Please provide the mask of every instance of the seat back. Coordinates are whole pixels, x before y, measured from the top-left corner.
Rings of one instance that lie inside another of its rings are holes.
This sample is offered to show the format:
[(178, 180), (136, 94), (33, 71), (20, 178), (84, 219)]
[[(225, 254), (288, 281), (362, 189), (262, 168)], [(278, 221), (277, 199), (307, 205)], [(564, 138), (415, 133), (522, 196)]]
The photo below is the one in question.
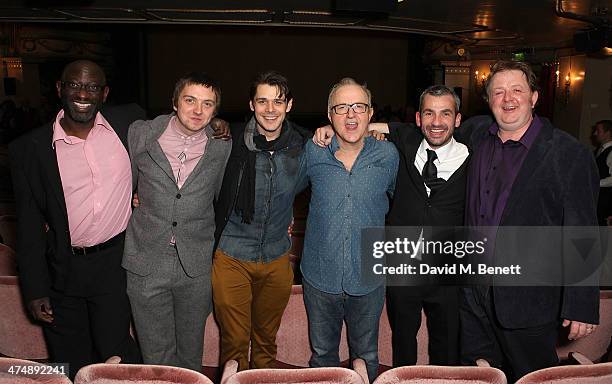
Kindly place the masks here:
[(13, 250), (16, 249), (17, 237), (17, 223), (16, 216), (12, 215), (2, 215), (0, 218), (0, 236), (2, 240), (2, 243), (12, 248)]
[(157, 365), (133, 364), (109, 364), (102, 363), (85, 366), (77, 372), (74, 383), (77, 384), (132, 384), (136, 383), (145, 384), (212, 384), (212, 381), (202, 374), (192, 370), (177, 367)]
[(295, 383), (344, 384), (364, 384), (362, 379), (357, 372), (344, 368), (335, 368), (308, 368), (286, 369), (261, 369), (241, 371), (228, 377), (222, 384), (248, 384), (253, 383), (264, 384)]
[[(311, 355), (311, 351), (308, 332), (308, 322), (303, 295), (303, 289), (301, 285), (293, 285), (291, 295), (287, 306), (283, 314), (280, 327), (277, 335), (276, 342), (278, 347), (277, 354), (277, 360), (283, 363), (300, 367), (308, 367), (308, 362)], [(339, 355), (341, 361), (348, 360), (349, 356), (345, 325), (343, 325), (341, 335)]]
[(14, 276), (0, 276), (0, 302), (2, 306), (0, 326), (0, 354), (16, 358), (29, 359), (46, 359), (48, 354), (41, 326), (32, 322), (28, 316), (23, 302), (18, 283), (18, 277)]
[(17, 272), (16, 256), (13, 249), (3, 244), (0, 244), (0, 276), (16, 276)]
[(539, 370), (528, 374), (519, 379), (515, 384), (530, 384), (549, 383), (553, 382), (556, 384), (607, 384), (612, 383), (612, 363), (599, 363), (601, 364), (581, 365), (574, 365), (560, 366)]
[(0, 357), (0, 384), (33, 384), (37, 383), (54, 384), (73, 384), (68, 378), (52, 367), (47, 365), (26, 360), (4, 357)]
[(374, 382), (374, 384), (394, 384), (409, 383), (418, 384), (422, 383), (433, 384), (465, 384), (474, 383), (483, 384), (487, 383), (494, 384), (506, 384), (507, 380), (503, 372), (499, 369), (488, 367), (465, 367), (433, 366), (405, 366), (391, 369), (381, 374)]
[(561, 360), (567, 359), (569, 352), (579, 352), (589, 358), (591, 361), (598, 362), (606, 355), (612, 338), (612, 290), (604, 290), (600, 292), (600, 324), (589, 336), (574, 340), (568, 340), (566, 336), (567, 329), (563, 329), (557, 347), (557, 354)]

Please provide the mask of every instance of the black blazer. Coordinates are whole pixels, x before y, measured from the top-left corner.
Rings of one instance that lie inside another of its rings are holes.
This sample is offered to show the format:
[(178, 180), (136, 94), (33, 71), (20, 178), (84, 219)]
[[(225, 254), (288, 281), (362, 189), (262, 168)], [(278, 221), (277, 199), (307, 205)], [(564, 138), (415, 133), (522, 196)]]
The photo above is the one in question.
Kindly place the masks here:
[[(553, 127), (549, 120), (541, 118), (543, 125), (524, 161), (514, 182), (505, 208), (502, 215), (500, 226), (597, 226), (596, 208), (599, 186), (599, 179), (596, 166), (590, 151), (567, 133)], [(599, 287), (519, 287), (493, 286), (493, 297), (496, 314), (501, 325), (507, 328), (520, 328), (536, 326), (562, 319), (574, 320), (595, 324), (599, 322)], [(489, 118), (478, 116), (475, 123), (468, 120), (468, 124), (473, 131), (470, 138), (470, 146), (475, 151), (489, 134), (488, 129), (493, 120)]]
[[(71, 244), (66, 207), (55, 151), (52, 145), (52, 123), (48, 123), (13, 141), (9, 146), (9, 151), (14, 192), (17, 206), (17, 259), (23, 296), (26, 302), (37, 298), (48, 297), (51, 286), (58, 291), (63, 291), (66, 285), (70, 268)], [(111, 125), (127, 149), (127, 133), (129, 125), (135, 120), (146, 118), (144, 110), (135, 104), (105, 108), (100, 112)]]
[(469, 156), (464, 162), (451, 176), (443, 186), (432, 196), (428, 196), (424, 184), (423, 179), (419, 171), (414, 165), (414, 160), (419, 147), (424, 137), (419, 128), (411, 124), (409, 125), (394, 123), (389, 123), (390, 134), (389, 138), (396, 146), (400, 155), (400, 162), (394, 196), (387, 219), (388, 225), (399, 226), (462, 226), (464, 217), (466, 172), (469, 161)]

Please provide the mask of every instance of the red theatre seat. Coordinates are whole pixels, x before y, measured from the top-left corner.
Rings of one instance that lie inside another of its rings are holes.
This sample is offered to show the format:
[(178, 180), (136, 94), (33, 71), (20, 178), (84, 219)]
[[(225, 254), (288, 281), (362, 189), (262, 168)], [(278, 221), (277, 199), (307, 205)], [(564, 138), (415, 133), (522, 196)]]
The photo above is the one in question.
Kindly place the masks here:
[(102, 363), (89, 365), (82, 368), (77, 372), (74, 383), (77, 384), (182, 384), (213, 384), (208, 378), (201, 373), (188, 369), (168, 366), (136, 364), (108, 364)]
[(374, 382), (374, 384), (399, 384), (404, 383), (421, 384), (473, 384), (477, 383), (482, 384), (488, 383), (493, 384), (506, 384), (507, 380), (503, 372), (499, 369), (488, 367), (458, 367), (436, 366), (405, 366), (388, 370), (380, 375)]
[(563, 384), (607, 384), (612, 383), (612, 363), (599, 363), (601, 364), (581, 365), (561, 366), (543, 369), (527, 374), (517, 381), (516, 384), (542, 384), (546, 383)]

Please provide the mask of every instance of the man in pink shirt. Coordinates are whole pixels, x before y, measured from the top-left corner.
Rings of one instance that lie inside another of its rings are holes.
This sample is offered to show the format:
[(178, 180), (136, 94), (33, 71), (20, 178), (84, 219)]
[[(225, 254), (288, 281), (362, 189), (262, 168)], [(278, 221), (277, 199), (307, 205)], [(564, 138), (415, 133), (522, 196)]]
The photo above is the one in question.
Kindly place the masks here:
[(55, 120), (15, 140), (9, 145), (13, 182), (17, 205), (18, 225), (17, 249), (20, 281), (24, 299), (33, 318), (42, 322), (52, 362), (69, 363), (70, 378), (84, 365), (102, 361), (114, 355), (120, 356), (124, 362), (140, 362), (139, 351), (129, 333), (130, 307), (126, 291), (126, 276), (121, 264), (125, 230), (131, 213), (132, 180), (127, 147), (127, 128), (132, 121), (144, 117), (144, 111), (135, 105), (100, 110), (109, 92), (103, 70), (92, 61), (80, 60), (67, 65), (56, 85), (63, 106)]

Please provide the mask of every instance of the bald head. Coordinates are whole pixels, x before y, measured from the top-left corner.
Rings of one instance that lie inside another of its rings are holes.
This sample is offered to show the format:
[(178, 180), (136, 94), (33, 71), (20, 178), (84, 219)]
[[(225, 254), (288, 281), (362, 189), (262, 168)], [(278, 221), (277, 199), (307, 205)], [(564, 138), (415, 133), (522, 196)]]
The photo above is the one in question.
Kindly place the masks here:
[(76, 74), (85, 73), (97, 79), (98, 79), (98, 85), (106, 85), (106, 79), (105, 74), (102, 68), (96, 63), (92, 61), (88, 60), (76, 60), (66, 65), (62, 73), (61, 77), (61, 81), (67, 81), (69, 77)]
[(109, 90), (104, 72), (98, 64), (88, 60), (77, 60), (67, 65), (62, 72), (61, 80), (56, 82), (56, 87), (63, 106), (64, 113), (64, 122), (67, 124), (79, 124), (89, 130), (101, 106), (106, 100)]

